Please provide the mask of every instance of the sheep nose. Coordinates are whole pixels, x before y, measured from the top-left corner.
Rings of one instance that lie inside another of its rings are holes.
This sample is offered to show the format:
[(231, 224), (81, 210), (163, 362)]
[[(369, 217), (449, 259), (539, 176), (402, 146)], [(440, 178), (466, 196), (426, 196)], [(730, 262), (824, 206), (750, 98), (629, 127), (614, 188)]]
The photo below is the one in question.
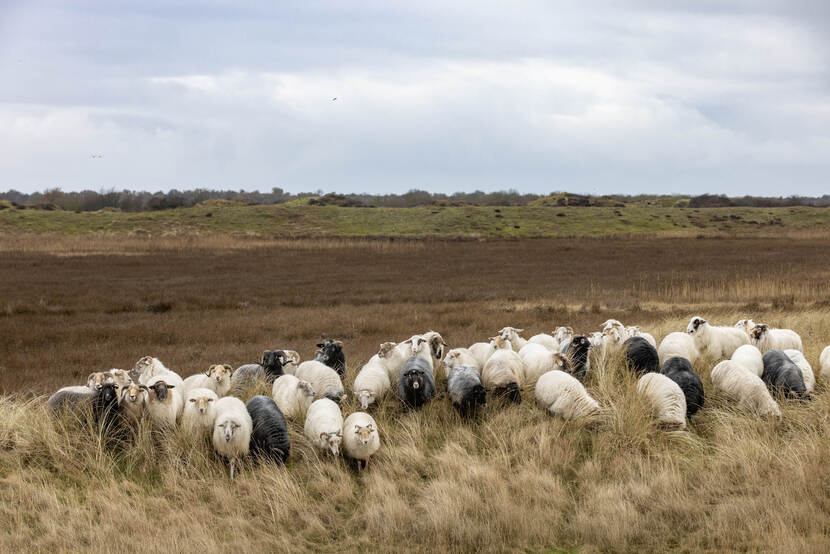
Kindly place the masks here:
[(203, 414), (205, 413), (205, 409), (204, 408), (200, 408), (200, 413)]

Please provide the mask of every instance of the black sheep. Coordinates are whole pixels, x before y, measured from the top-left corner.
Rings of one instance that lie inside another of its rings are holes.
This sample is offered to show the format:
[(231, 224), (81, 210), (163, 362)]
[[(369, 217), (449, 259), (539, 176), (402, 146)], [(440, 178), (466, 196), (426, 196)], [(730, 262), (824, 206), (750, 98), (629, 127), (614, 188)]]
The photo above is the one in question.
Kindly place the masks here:
[(656, 348), (650, 344), (647, 340), (639, 336), (635, 336), (628, 339), (624, 342), (625, 352), (627, 362), (630, 369), (639, 375), (652, 372), (659, 373), (660, 369), (659, 357)]
[(276, 462), (284, 464), (290, 453), (290, 444), (286, 420), (274, 400), (267, 396), (259, 395), (253, 397), (247, 402), (246, 407), (251, 417), (253, 426), (250, 442), (250, 449), (253, 455), (260, 458), (269, 458)]
[(666, 360), (661, 369), (661, 373), (673, 380), (680, 387), (684, 394), (686, 401), (686, 416), (689, 420), (704, 404), (704, 391), (702, 383), (700, 379), (694, 371), (692, 365), (686, 358), (675, 356)]
[(326, 339), (322, 342), (317, 344), (318, 351), (315, 360), (321, 362), (335, 370), (342, 380), (345, 376), (346, 372), (346, 364), (345, 355), (342, 349), (343, 345), (342, 341)]
[(589, 351), (591, 347), (589, 339), (584, 335), (575, 335), (563, 350), (570, 362), (571, 368), (571, 373), (580, 380), (584, 379), (589, 368)]
[(425, 359), (416, 356), (412, 356), (403, 365), (398, 381), (398, 395), (402, 402), (409, 408), (418, 408), (430, 401), (435, 395), (435, 383), (431, 368)]
[(452, 369), (449, 374), (447, 384), (449, 397), (453, 405), (463, 417), (468, 417), (474, 414), (478, 406), (486, 406), (486, 390), (481, 383), (480, 375), (476, 369), (470, 366), (459, 366)]
[(762, 379), (772, 393), (782, 394), (791, 398), (809, 398), (804, 381), (801, 369), (781, 350), (770, 350), (763, 355), (763, 370)]
[(235, 395), (239, 395), (244, 388), (257, 380), (266, 380), (271, 383), (278, 377), (285, 374), (283, 367), (287, 362), (287, 357), (283, 350), (267, 350), (263, 352), (262, 364), (246, 364), (239, 367), (235, 370), (231, 377), (232, 387)]

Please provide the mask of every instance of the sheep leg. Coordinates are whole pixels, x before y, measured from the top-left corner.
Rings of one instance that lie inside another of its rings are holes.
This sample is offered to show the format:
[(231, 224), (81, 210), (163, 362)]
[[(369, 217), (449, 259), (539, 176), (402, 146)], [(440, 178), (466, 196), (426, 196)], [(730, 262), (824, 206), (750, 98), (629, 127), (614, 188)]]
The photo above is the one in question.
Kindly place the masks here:
[(233, 480), (234, 476), (235, 460), (231, 460), (230, 463), (230, 480)]

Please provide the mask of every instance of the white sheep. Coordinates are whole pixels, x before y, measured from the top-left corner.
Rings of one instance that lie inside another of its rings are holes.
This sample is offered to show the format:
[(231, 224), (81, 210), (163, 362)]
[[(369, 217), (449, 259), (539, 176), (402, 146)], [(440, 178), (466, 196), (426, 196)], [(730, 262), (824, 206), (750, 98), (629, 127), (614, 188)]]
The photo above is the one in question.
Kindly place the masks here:
[(621, 351), (623, 343), (626, 339), (625, 331), (621, 332), (618, 327), (610, 327), (602, 331), (601, 342), (602, 351), (606, 354), (612, 354)]
[(559, 344), (560, 346), (572, 340), (574, 333), (573, 328), (568, 326), (559, 326), (552, 333), (554, 338)]
[(596, 413), (599, 409), (599, 405), (587, 392), (584, 386), (573, 376), (563, 371), (557, 370), (552, 370), (541, 375), (536, 383), (535, 396), (537, 405), (546, 410), (553, 415), (558, 415), (567, 420), (582, 418)]
[(741, 330), (748, 336), (749, 336), (751, 329), (756, 325), (752, 319), (741, 319), (733, 326)]
[(801, 369), (805, 387), (808, 393), (813, 391), (815, 387), (816, 381), (812, 367), (806, 359), (802, 352), (796, 349), (786, 349), (782, 351), (790, 358), (790, 360), (794, 363)]
[(659, 360), (661, 365), (668, 359), (675, 356), (679, 356), (687, 359), (690, 363), (694, 364), (699, 356), (699, 352), (694, 340), (688, 333), (678, 332), (673, 332), (664, 337), (657, 349)]
[(170, 378), (175, 374), (168, 372), (151, 377), (146, 381), (146, 386), (149, 390), (147, 408), (148, 413), (152, 421), (158, 424), (166, 426), (174, 426), (183, 411), (184, 398), (181, 392), (182, 388), (182, 379), (177, 380)]
[(149, 356), (144, 356), (138, 360), (134, 367), (130, 372), (132, 380), (141, 384), (146, 384), (149, 379), (157, 375), (170, 371), (161, 361), (156, 358)]
[(215, 405), (218, 399), (218, 395), (212, 390), (205, 388), (195, 388), (187, 392), (185, 398), (184, 406), (181, 419), (181, 427), (191, 434), (196, 434), (200, 435), (207, 434), (213, 427), (215, 416)]
[(286, 419), (304, 418), (308, 408), (315, 398), (316, 394), (314, 389), (310, 382), (298, 379), (295, 375), (286, 374), (279, 377), (275, 380), (272, 389), (272, 397)]
[(696, 316), (691, 318), (686, 330), (694, 339), (699, 352), (719, 360), (729, 359), (737, 348), (744, 344), (750, 344), (749, 337), (742, 331), (736, 327), (712, 326), (703, 318)]
[(820, 376), (825, 380), (830, 380), (830, 344), (823, 349), (823, 350), (820, 356)]
[(566, 370), (569, 366), (568, 361), (565, 355), (558, 351), (552, 352), (542, 345), (534, 343), (528, 343), (518, 353), (523, 363), (524, 374), (522, 381), (522, 386), (529, 386), (536, 385), (537, 380), (544, 374), (554, 370)]
[(423, 359), (428, 363), (430, 370), (434, 372), (435, 369), (433, 356), (429, 341), (421, 335), (415, 335), (401, 343), (410, 347), (409, 357), (415, 356)]
[(482, 385), (489, 390), (501, 390), (514, 402), (518, 404), (521, 400), (520, 391), (524, 377), (524, 366), (522, 360), (516, 352), (506, 349), (498, 349), (484, 364), (481, 374)]
[[(596, 331), (598, 332), (593, 332), (588, 335), (587, 338), (591, 346), (595, 348), (603, 346), (604, 340), (604, 336), (602, 332)], [(567, 346), (564, 343), (563, 346)]]
[(653, 372), (644, 374), (639, 380), (637, 386), (637, 392), (647, 398), (651, 405), (655, 416), (659, 423), (667, 428), (678, 429), (686, 429), (686, 400), (683, 391), (677, 383), (665, 375)]
[(490, 338), (488, 343), (479, 342), (472, 345), (468, 349), (475, 358), (477, 362), (476, 366), (483, 368), (487, 360), (498, 350), (502, 349), (509, 350), (513, 350), (512, 343), (508, 340), (499, 335)]
[(763, 357), (759, 349), (753, 345), (747, 344), (736, 349), (731, 358), (731, 360), (760, 377), (762, 376), (764, 367), (763, 361)]
[(338, 402), (344, 395), (344, 390), (342, 382), (336, 371), (323, 363), (315, 360), (308, 360), (300, 364), (297, 368), (295, 375), (298, 379), (309, 382), (312, 386), (315, 392), (315, 398), (320, 399), (324, 397), (329, 398)]
[(369, 458), (380, 449), (380, 440), (376, 423), (372, 416), (364, 412), (354, 412), (345, 419), (342, 429), (342, 443), (344, 455), (357, 461), (359, 471), (363, 461), (364, 468), (368, 468)]
[(361, 369), (354, 381), (353, 390), (363, 410), (365, 410), (391, 389), (391, 382), (389, 378), (389, 373), (377, 353)]
[(647, 332), (641, 330), (640, 326), (629, 326), (625, 328), (624, 335), (624, 339), (631, 338), (635, 336), (641, 336), (654, 347), (656, 348), (657, 344), (655, 339), (653, 335)]
[(236, 397), (228, 396), (216, 400), (214, 408), (215, 416), (212, 438), (213, 445), (217, 452), (229, 460), (230, 468), (230, 479), (233, 480), (236, 461), (248, 454), (253, 426), (251, 417), (244, 403)]
[(112, 380), (118, 387), (120, 389), (134, 383), (130, 376), (128, 372), (122, 369), (113, 368), (109, 370), (108, 374), (112, 375)]
[(511, 346), (514, 351), (517, 352), (529, 342), (520, 336), (520, 333), (524, 332), (524, 329), (519, 329), (511, 327), (505, 327), (498, 331), (498, 332), (502, 339), (510, 341)]
[(446, 356), (442, 362), (442, 366), (446, 375), (455, 367), (466, 366), (474, 368), (480, 375), (481, 370), (481, 366), (471, 350), (464, 348), (454, 348), (447, 352)]
[(386, 369), (389, 377), (390, 383), (397, 383), (402, 367), (405, 362), (411, 355), (411, 344), (390, 342), (385, 342), (380, 344), (380, 348), (376, 355), (378, 359)]
[(527, 342), (531, 344), (539, 344), (543, 346), (549, 350), (558, 352), (560, 347), (560, 343), (556, 338), (548, 334), (543, 333), (532, 336)]
[(716, 364), (711, 373), (711, 379), (715, 389), (721, 392), (729, 398), (737, 402), (738, 406), (757, 413), (763, 416), (773, 415), (780, 420), (781, 416), (780, 408), (773, 398), (761, 378), (749, 370), (731, 360), (726, 360)]
[(304, 428), (305, 435), (316, 448), (324, 451), (328, 450), (335, 456), (339, 455), (339, 449), (342, 438), (343, 419), (340, 407), (334, 402), (327, 398), (321, 398), (313, 402), (307, 412)]
[(600, 331), (604, 332), (615, 327), (621, 335), (625, 333), (625, 326), (619, 321), (615, 319), (607, 319), (601, 326)]
[(146, 386), (135, 383), (131, 383), (119, 390), (119, 399), (120, 409), (123, 414), (133, 421), (137, 421), (141, 419), (146, 410), (149, 392)]
[(183, 384), (184, 394), (195, 388), (206, 388), (215, 392), (218, 397), (222, 397), (228, 394), (231, 388), (231, 378), (233, 373), (233, 369), (230, 365), (224, 364), (216, 364), (211, 366), (206, 373), (198, 373), (190, 376), (183, 380)]
[(761, 323), (755, 325), (750, 331), (750, 337), (751, 343), (758, 347), (761, 352), (765, 353), (771, 350), (783, 350), (792, 349), (802, 351), (803, 349), (801, 337), (794, 331), (790, 329), (783, 329), (771, 328), (766, 324)]

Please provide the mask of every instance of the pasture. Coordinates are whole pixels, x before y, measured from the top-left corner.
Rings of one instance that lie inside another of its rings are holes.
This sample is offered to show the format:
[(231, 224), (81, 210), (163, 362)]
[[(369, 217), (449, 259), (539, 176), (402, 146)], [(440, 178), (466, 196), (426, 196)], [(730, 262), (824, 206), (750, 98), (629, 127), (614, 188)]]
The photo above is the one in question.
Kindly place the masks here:
[[(716, 360), (701, 360), (694, 366), (706, 389), (706, 405), (684, 432), (664, 432), (652, 421), (619, 358), (600, 358), (585, 385), (603, 408), (597, 421), (589, 425), (552, 418), (534, 405), (532, 391), (524, 391), (520, 406), (490, 402), (481, 417), (464, 422), (450, 406), (441, 377), (438, 397), (420, 412), (407, 412), (393, 395), (371, 410), (380, 428), (382, 445), (367, 471), (358, 473), (347, 461), (319, 455), (303, 435), (301, 422), (291, 422), (292, 452), (287, 467), (244, 465), (233, 483), (209, 444), (195, 443), (182, 433), (158, 434), (142, 426), (127, 444), (107, 448), (87, 424), (48, 418), (44, 397), (63, 385), (80, 384), (91, 371), (131, 367), (140, 356), (153, 355), (185, 377), (216, 363), (240, 364), (257, 361), (264, 349), (292, 348), (309, 360), (322, 333), (343, 340), (348, 364), (347, 393), (356, 373), (382, 342), (434, 329), (454, 348), (485, 339), (505, 325), (525, 328), (525, 337), (565, 324), (585, 333), (611, 317), (640, 326), (658, 338), (684, 328), (693, 314), (727, 326), (746, 316), (800, 332), (805, 354), (818, 374), (818, 354), (830, 340), (830, 242), (797, 236), (795, 218), (792, 236), (694, 237), (691, 223), (688, 236), (605, 238), (582, 237), (468, 241), (311, 238), (293, 241), (202, 236), (143, 238), (134, 234), (90, 237), (73, 233), (0, 239), (0, 551), (88, 549), (92, 550), (319, 551), (602, 551), (730, 550), (825, 551), (830, 547), (830, 441), (830, 390), (821, 380), (810, 403), (783, 402), (781, 424), (738, 411), (712, 391), (709, 373)], [(358, 408), (350, 395), (343, 404), (344, 415)]]

